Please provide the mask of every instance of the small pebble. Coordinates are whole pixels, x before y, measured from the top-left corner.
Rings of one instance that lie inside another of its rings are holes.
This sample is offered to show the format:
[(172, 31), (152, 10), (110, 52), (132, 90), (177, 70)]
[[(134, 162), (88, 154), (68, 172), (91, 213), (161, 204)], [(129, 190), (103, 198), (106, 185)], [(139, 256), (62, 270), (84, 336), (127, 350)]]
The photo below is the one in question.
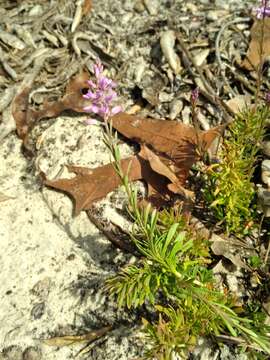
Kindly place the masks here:
[(266, 141), (264, 142), (263, 143), (262, 150), (265, 155), (269, 157), (270, 157), (270, 141)]
[(31, 10), (30, 10), (28, 14), (30, 17), (39, 16), (43, 14), (43, 9), (41, 5), (37, 5), (33, 6)]
[(184, 124), (189, 125), (190, 125), (191, 119), (191, 112), (190, 107), (186, 106), (185, 106), (182, 112), (182, 120)]
[(158, 13), (158, 12), (160, 5), (160, 1), (158, 0), (144, 0), (144, 4), (148, 11), (150, 15), (157, 15)]
[(133, 10), (133, 6), (132, 2), (131, 2), (128, 0), (126, 0), (123, 5), (124, 10), (128, 11), (132, 11)]
[(209, 11), (206, 16), (206, 19), (209, 21), (214, 21), (218, 20), (218, 15), (216, 11)]
[(173, 120), (176, 119), (182, 110), (183, 108), (183, 101), (179, 99), (174, 99), (170, 104), (169, 108), (170, 112), (169, 114), (169, 118)]
[(236, 27), (241, 31), (243, 31), (247, 29), (248, 27), (248, 25), (246, 24), (236, 24)]
[(33, 347), (28, 347), (23, 353), (23, 360), (41, 360), (42, 358), (41, 352), (39, 348)]
[(145, 7), (142, 0), (139, 0), (135, 2), (134, 6), (134, 10), (138, 12), (138, 13), (142, 13), (145, 9)]
[(265, 171), (269, 171), (270, 173), (270, 160), (264, 160), (262, 163), (262, 170)]
[(31, 311), (31, 315), (35, 320), (40, 319), (43, 315), (45, 311), (45, 304), (43, 301), (42, 303), (38, 303), (34, 305)]
[(270, 190), (260, 187), (258, 189), (257, 195), (258, 193), (258, 209), (264, 212), (265, 217), (270, 217)]
[(31, 293), (41, 298), (42, 299), (46, 299), (49, 293), (51, 284), (51, 280), (50, 277), (45, 277), (45, 278), (37, 282), (31, 290)]
[(181, 69), (181, 66), (180, 59), (174, 48), (175, 44), (176, 38), (175, 32), (171, 30), (167, 30), (161, 34), (160, 41), (160, 45), (164, 56), (168, 62), (175, 74), (179, 73)]
[[(263, 306), (265, 310), (266, 313), (269, 314), (270, 312), (270, 302), (269, 300), (263, 304)], [(265, 322), (265, 324), (269, 326), (270, 324), (270, 316), (268, 314), (267, 316)]]
[(194, 54), (193, 59), (194, 57), (194, 63), (195, 61), (196, 65), (200, 67), (204, 63), (210, 52), (210, 50), (208, 49), (203, 49), (205, 50), (196, 51)]
[(252, 288), (254, 288), (258, 287), (259, 283), (258, 281), (258, 277), (254, 275), (253, 274), (250, 278), (250, 284)]
[(230, 4), (226, 2), (223, 0), (215, 0), (215, 4), (217, 8), (221, 8), (227, 10), (231, 9), (230, 8)]
[(196, 14), (198, 11), (198, 9), (196, 5), (191, 3), (189, 3), (186, 5), (186, 9), (190, 11), (191, 11), (192, 14)]
[(168, 102), (172, 101), (172, 100), (174, 96), (174, 94), (172, 93), (170, 94), (164, 91), (161, 91), (159, 94), (159, 99), (161, 103)]
[(262, 176), (262, 182), (268, 186), (269, 189), (270, 187), (270, 160), (264, 160), (262, 163), (261, 167), (262, 171), (261, 178)]

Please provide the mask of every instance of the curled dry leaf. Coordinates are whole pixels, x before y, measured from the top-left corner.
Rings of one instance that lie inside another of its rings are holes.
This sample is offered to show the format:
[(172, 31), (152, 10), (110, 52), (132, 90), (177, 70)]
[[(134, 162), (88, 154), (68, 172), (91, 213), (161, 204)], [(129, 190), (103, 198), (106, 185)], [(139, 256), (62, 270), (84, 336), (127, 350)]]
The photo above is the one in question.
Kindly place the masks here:
[(212, 234), (212, 235), (209, 240), (212, 244), (211, 249), (215, 255), (222, 256), (228, 259), (236, 266), (240, 268), (243, 268), (249, 271), (250, 267), (244, 263), (239, 254), (234, 254), (235, 246), (234, 244), (230, 243), (231, 242), (227, 240), (229, 239), (224, 239), (216, 234)]
[(180, 194), (187, 198), (191, 198), (194, 197), (194, 193), (184, 188), (181, 184), (175, 173), (163, 162), (161, 157), (157, 155), (152, 151), (145, 145), (142, 145), (140, 153), (140, 156), (149, 161), (149, 164), (153, 171), (161, 175), (162, 175), (171, 181), (167, 186), (170, 191), (174, 193)]
[(242, 260), (239, 254), (234, 254), (237, 248), (242, 248), (246, 245), (250, 253), (252, 249), (251, 249), (244, 243), (233, 237), (228, 238), (224, 238), (214, 233), (211, 233), (201, 221), (194, 217), (190, 217), (190, 226), (195, 230), (198, 235), (203, 236), (201, 237), (210, 241), (211, 245), (211, 249), (216, 256), (222, 256), (227, 259), (231, 261), (234, 265), (240, 268), (243, 268), (250, 271), (250, 267)]
[(248, 70), (256, 70), (260, 64), (261, 59), (261, 55), (264, 63), (266, 58), (270, 56), (270, 18), (265, 17), (263, 21), (261, 20), (256, 20), (253, 25), (251, 29), (251, 39), (248, 50), (247, 55), (242, 64), (242, 66)]
[[(55, 189), (66, 192), (71, 196), (75, 203), (74, 216), (78, 215), (83, 210), (89, 210), (92, 206), (93, 203), (103, 198), (121, 184), (121, 180), (115, 171), (113, 164), (108, 164), (94, 169), (72, 166), (68, 166), (68, 170), (77, 174), (74, 178), (69, 179), (49, 180), (45, 180), (44, 184)], [(157, 173), (153, 171), (148, 161), (139, 156), (135, 156), (121, 160), (121, 166), (124, 174), (128, 175), (129, 181), (133, 181), (142, 179), (147, 183), (148, 189), (148, 201), (152, 203), (154, 206), (159, 207), (163, 205), (169, 201), (171, 197), (167, 187), (168, 182), (165, 177), (157, 177)], [(128, 168), (130, 169), (128, 173)]]
[(29, 108), (29, 103), (28, 101), (31, 88), (27, 87), (15, 97), (12, 106), (12, 111), (16, 124), (17, 132), (20, 138), (25, 139), (31, 129), (36, 122), (44, 118), (49, 118), (58, 116), (65, 110), (71, 110), (82, 113), (84, 112), (83, 108), (86, 106), (87, 102), (82, 96), (82, 90), (88, 87), (86, 80), (89, 80), (89, 76), (88, 72), (82, 72), (70, 80), (66, 88), (64, 97), (58, 101), (52, 102), (47, 102), (45, 101), (42, 109), (36, 111)]
[(82, 72), (70, 80), (66, 88), (65, 94), (63, 98), (56, 102), (49, 103), (45, 103), (44, 107), (42, 110), (34, 112), (33, 116), (36, 122), (37, 121), (43, 118), (48, 117), (48, 118), (57, 116), (65, 110), (72, 110), (81, 113), (85, 111), (83, 109), (89, 102), (82, 97), (82, 91), (88, 87), (87, 82), (89, 79), (89, 74), (86, 72)]

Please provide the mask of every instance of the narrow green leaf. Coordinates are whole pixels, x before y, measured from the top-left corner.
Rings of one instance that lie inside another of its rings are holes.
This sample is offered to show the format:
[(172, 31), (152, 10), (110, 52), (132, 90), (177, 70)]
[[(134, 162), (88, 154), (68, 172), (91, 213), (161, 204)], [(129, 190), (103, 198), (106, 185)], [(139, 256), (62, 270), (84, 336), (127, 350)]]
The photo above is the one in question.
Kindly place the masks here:
[(169, 230), (166, 237), (165, 242), (163, 246), (162, 252), (163, 256), (165, 256), (169, 245), (170, 245), (172, 241), (175, 236), (177, 230), (180, 224), (176, 223), (172, 225)]

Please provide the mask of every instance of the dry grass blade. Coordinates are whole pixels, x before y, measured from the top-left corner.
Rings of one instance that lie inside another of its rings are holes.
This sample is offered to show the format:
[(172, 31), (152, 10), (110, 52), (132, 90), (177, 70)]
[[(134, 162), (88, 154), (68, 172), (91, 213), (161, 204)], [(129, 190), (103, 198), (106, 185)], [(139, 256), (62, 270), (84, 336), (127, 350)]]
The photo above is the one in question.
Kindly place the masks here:
[(73, 336), (74, 335), (57, 337), (43, 340), (43, 343), (50, 346), (55, 346), (59, 347), (72, 345), (77, 343), (88, 342), (92, 342), (105, 335), (110, 331), (112, 330), (112, 326), (107, 326), (102, 328), (88, 333), (83, 335)]
[(8, 196), (4, 194), (1, 192), (0, 193), (0, 202), (3, 202), (11, 199), (15, 199), (15, 197)]

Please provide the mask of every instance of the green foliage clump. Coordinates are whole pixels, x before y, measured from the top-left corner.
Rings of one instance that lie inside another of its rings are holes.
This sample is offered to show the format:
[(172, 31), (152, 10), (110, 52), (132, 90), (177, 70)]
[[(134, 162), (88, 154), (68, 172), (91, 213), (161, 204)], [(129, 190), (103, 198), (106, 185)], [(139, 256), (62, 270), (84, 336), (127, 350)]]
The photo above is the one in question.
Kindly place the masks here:
[(268, 106), (262, 106), (255, 109), (247, 109), (236, 116), (234, 121), (229, 128), (229, 135), (224, 140), (220, 154), (220, 163), (211, 166), (207, 174), (207, 185), (204, 191), (204, 195), (207, 202), (213, 210), (215, 215), (218, 220), (224, 223), (226, 230), (228, 234), (233, 233), (239, 236), (244, 235), (254, 221), (256, 216), (254, 201), (256, 193), (254, 184), (252, 180), (256, 163), (258, 159), (258, 152), (265, 133), (265, 124), (266, 120), (270, 115), (270, 110)]
[(112, 127), (106, 124), (105, 142), (113, 156), (115, 169), (121, 179), (128, 195), (130, 216), (134, 219), (134, 228), (130, 235), (132, 240), (143, 257), (134, 264), (128, 266), (106, 282), (106, 289), (111, 295), (116, 297), (119, 306), (124, 306), (130, 309), (146, 304), (149, 310), (147, 319), (143, 319), (149, 347), (145, 354), (147, 358), (162, 360), (173, 360), (175, 353), (184, 357), (200, 336), (216, 336), (228, 334), (245, 346), (250, 346), (270, 354), (269, 335), (270, 328), (247, 317), (238, 315), (244, 311), (241, 307), (237, 307), (233, 298), (226, 293), (217, 289), (212, 273), (208, 266), (209, 260), (209, 243), (203, 239), (198, 238), (186, 224), (182, 216), (178, 213), (164, 211), (160, 213), (152, 209), (150, 205), (142, 209), (138, 206), (136, 189), (131, 186), (128, 180), (128, 176), (123, 173), (120, 164), (120, 156), (117, 144), (117, 137), (112, 135)]
[(194, 246), (194, 241), (189, 230), (181, 223), (162, 222), (159, 213), (149, 207), (138, 212), (139, 218), (135, 218), (136, 226), (131, 236), (134, 242), (144, 257), (138, 264), (128, 266), (107, 282), (106, 288), (112, 295), (116, 295), (119, 306), (125, 306), (129, 308), (136, 308), (145, 303), (149, 305), (154, 313), (155, 321), (144, 320), (145, 329), (147, 333), (151, 347), (146, 354), (150, 358), (168, 360), (173, 359), (173, 354), (177, 353), (184, 356), (191, 347), (195, 345), (199, 336), (230, 334), (234, 337), (242, 337), (247, 344), (252, 344), (270, 354), (269, 338), (266, 334), (268, 330), (263, 325), (237, 314), (244, 309), (236, 307), (233, 298), (224, 293), (217, 290), (211, 270), (207, 269), (208, 244), (201, 239), (200, 246)]

